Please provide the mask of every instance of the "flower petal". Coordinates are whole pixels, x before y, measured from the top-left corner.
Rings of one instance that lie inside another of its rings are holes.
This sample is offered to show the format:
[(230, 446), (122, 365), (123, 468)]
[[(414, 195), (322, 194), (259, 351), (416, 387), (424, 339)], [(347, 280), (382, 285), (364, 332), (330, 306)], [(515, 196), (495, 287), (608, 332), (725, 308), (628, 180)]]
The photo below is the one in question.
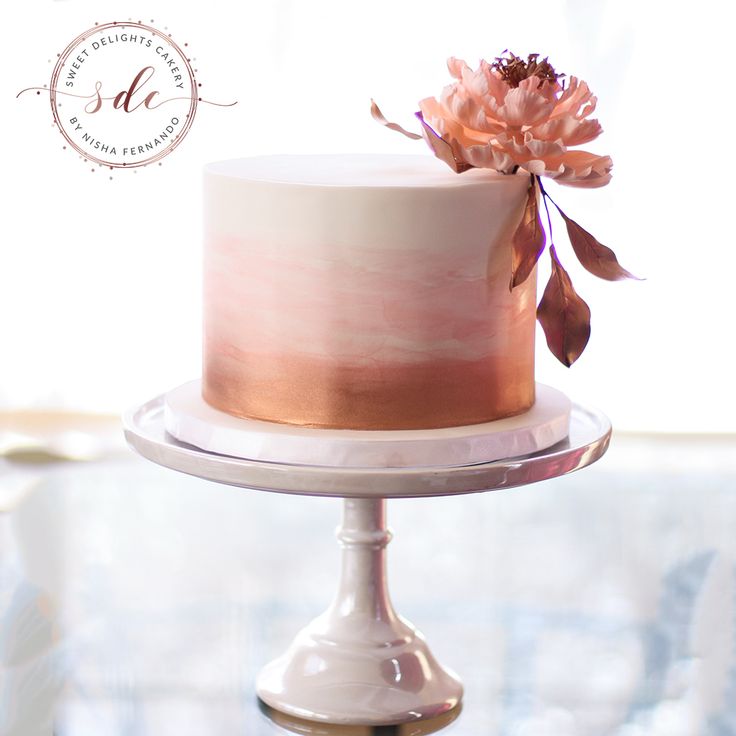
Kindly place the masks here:
[(540, 159), (558, 158), (566, 152), (566, 146), (556, 139), (552, 141), (536, 139), (529, 132), (525, 136), (524, 146), (533, 158)]
[(465, 146), (485, 144), (491, 136), (464, 126), (458, 122), (454, 118), (441, 103), (434, 98), (426, 98), (419, 102), (419, 107), (426, 122), (441, 136), (446, 139), (456, 139)]
[(463, 70), (462, 79), (462, 85), (468, 92), (479, 100), (489, 94), (489, 81), (481, 66), (476, 70), (471, 70), (468, 66)]
[[(550, 117), (553, 119), (562, 116), (571, 116), (579, 119), (585, 117), (593, 112), (595, 108), (596, 100), (586, 83), (573, 76), (570, 78), (569, 85), (565, 90), (559, 99)], [(586, 107), (581, 111), (581, 107), (586, 104)]]
[(511, 126), (533, 125), (547, 118), (555, 107), (543, 96), (527, 89), (517, 87), (509, 91), (505, 98), (504, 104), (498, 110), (499, 115)]
[(463, 69), (468, 67), (467, 63), (463, 60), (454, 57), (450, 57), (447, 61), (447, 66), (450, 73), (452, 77), (461, 81), (462, 77)]
[(519, 87), (532, 91), (542, 96), (553, 104), (557, 102), (557, 95), (563, 90), (557, 81), (553, 82), (546, 79), (541, 79), (536, 76), (532, 76), (523, 80), (519, 83)]
[(576, 150), (570, 150), (558, 158), (545, 161), (545, 175), (556, 180), (560, 184), (584, 188), (591, 188), (604, 186), (611, 180), (612, 159), (608, 156), (601, 156), (584, 151)]
[(476, 167), (481, 168), (493, 169), (502, 173), (511, 173), (516, 163), (513, 158), (504, 151), (499, 149), (489, 142), (487, 145), (478, 145), (464, 146), (460, 149), (464, 160)]
[(499, 73), (494, 70), (485, 60), (481, 60), (480, 67), (485, 77), (489, 96), (486, 102), (492, 99), (494, 104), (494, 110), (502, 105), (507, 94), (510, 89), (509, 85), (502, 79)]
[(467, 130), (467, 136), (471, 138), (480, 138), (484, 142), (488, 139), (488, 135), (477, 135), (499, 133), (504, 129), (504, 125), (490, 117), (476, 99), (469, 95), (466, 89), (459, 85), (449, 85), (443, 89), (440, 99), (440, 109), (433, 113), (438, 117), (450, 118)]
[(597, 120), (580, 120), (570, 116), (566, 116), (549, 120), (530, 129), (531, 133), (535, 139), (548, 140), (561, 140), (565, 146), (571, 146), (578, 145), (592, 141), (603, 131)]

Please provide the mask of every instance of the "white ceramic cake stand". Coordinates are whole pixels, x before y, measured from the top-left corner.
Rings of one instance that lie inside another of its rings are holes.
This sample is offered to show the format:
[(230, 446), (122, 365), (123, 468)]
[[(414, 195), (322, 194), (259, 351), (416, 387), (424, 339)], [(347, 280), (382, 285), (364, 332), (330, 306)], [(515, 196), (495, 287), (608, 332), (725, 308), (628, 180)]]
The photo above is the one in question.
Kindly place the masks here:
[(327, 723), (366, 725), (397, 724), (444, 714), (460, 703), (463, 688), (458, 678), (435, 660), (420, 632), (393, 610), (387, 589), (385, 549), (392, 536), (385, 523), (386, 498), (460, 494), (511, 488), (566, 474), (597, 461), (608, 448), (611, 430), (609, 420), (598, 411), (573, 404), (568, 438), (549, 448), (530, 455), (466, 465), (391, 468), (343, 467), (258, 461), (216, 454), (179, 442), (165, 431), (163, 395), (124, 415), (125, 434), (130, 445), (144, 457), (163, 466), (212, 481), (251, 489), (297, 494), (344, 497), (343, 521), (336, 534), (342, 547), (342, 573), (335, 598), (327, 611), (302, 630), (285, 653), (262, 670), (257, 681), (257, 695), (271, 707), (297, 717)]

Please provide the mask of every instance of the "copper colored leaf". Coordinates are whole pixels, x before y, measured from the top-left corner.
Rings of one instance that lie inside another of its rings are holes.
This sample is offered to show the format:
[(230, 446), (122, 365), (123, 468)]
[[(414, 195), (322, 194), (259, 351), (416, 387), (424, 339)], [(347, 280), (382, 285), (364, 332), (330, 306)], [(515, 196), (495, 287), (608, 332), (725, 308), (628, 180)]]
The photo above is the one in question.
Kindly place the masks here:
[(611, 249), (601, 243), (591, 234), (570, 218), (557, 207), (566, 224), (568, 235), (576, 256), (585, 269), (599, 278), (611, 281), (626, 279), (638, 279), (619, 264), (615, 254)]
[(549, 349), (563, 364), (569, 367), (579, 358), (586, 346), (590, 336), (590, 308), (576, 293), (568, 274), (559, 262), (554, 245), (550, 244), (550, 253), (552, 264), (552, 271), (537, 311), (537, 317), (544, 331)]
[(459, 153), (454, 150), (452, 145), (436, 133), (424, 120), (421, 112), (414, 113), (422, 125), (424, 141), (426, 141), (436, 157), (448, 165), (451, 169), (457, 173), (461, 173), (473, 167), (472, 165), (463, 160)]
[(422, 138), (422, 136), (408, 131), (398, 124), (387, 121), (380, 109), (372, 98), (371, 101), (371, 114), (374, 119), (386, 127), (390, 129), (401, 133), (407, 137), (416, 140)]
[(533, 270), (546, 245), (546, 238), (539, 211), (536, 179), (532, 177), (528, 192), (525, 210), (521, 220), (512, 238), (512, 273), (510, 283), (510, 290), (526, 281)]

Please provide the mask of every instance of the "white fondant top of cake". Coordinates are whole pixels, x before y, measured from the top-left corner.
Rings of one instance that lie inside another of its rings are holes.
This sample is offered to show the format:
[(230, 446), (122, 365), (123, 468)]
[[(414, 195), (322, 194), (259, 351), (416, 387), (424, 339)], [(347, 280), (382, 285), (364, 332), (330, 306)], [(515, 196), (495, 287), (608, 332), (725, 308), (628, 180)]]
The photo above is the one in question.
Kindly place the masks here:
[(426, 155), (358, 154), (336, 154), (272, 155), (228, 160), (210, 163), (205, 166), (205, 171), (209, 174), (235, 179), (311, 186), (368, 187), (417, 187), (437, 188), (460, 187), (502, 182), (509, 177), (487, 169), (472, 169), (460, 174), (455, 173), (444, 163), (434, 157), (427, 151)]

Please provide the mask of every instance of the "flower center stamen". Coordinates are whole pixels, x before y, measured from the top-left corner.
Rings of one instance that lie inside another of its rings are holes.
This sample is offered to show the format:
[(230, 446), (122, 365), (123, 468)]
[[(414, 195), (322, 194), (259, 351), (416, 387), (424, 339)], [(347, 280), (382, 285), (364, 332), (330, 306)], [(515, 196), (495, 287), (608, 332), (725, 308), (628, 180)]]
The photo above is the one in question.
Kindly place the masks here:
[[(538, 89), (546, 81), (553, 84), (566, 75), (562, 73), (557, 73), (546, 57), (540, 61), (538, 53), (529, 54), (525, 60), (506, 49), (500, 57), (496, 57), (490, 67), (499, 73), (502, 79), (511, 87), (518, 87), (522, 81), (534, 76), (539, 78)], [(508, 58), (502, 55), (508, 53)]]

